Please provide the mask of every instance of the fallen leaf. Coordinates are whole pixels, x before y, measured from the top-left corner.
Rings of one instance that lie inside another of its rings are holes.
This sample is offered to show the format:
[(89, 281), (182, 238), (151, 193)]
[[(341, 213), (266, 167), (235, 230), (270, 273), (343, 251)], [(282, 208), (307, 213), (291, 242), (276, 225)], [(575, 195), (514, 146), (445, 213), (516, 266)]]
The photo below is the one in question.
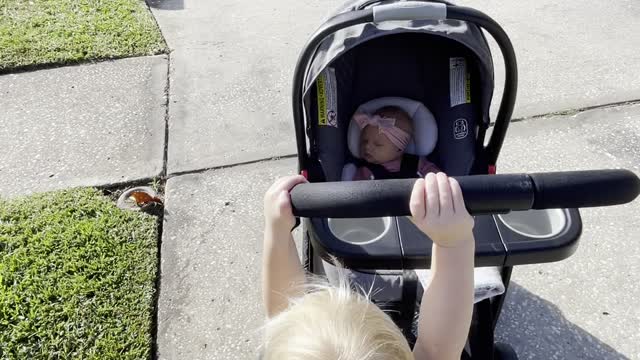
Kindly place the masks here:
[(150, 203), (156, 203), (161, 204), (162, 200), (156, 197), (154, 197), (145, 192), (140, 191), (136, 191), (136, 192), (131, 193), (130, 198), (133, 198), (137, 205), (140, 206)]

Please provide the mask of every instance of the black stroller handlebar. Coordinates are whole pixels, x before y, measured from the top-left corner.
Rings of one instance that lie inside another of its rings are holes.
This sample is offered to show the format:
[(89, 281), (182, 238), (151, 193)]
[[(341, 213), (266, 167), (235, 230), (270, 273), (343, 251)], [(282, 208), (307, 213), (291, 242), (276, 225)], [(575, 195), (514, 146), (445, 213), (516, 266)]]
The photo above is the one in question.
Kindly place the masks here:
[[(503, 213), (516, 210), (559, 208), (578, 208), (616, 205), (633, 201), (640, 192), (640, 180), (632, 171), (617, 169), (612, 170), (599, 170), (519, 174), (462, 176), (455, 177), (460, 184), (468, 211), (472, 214)], [(396, 179), (343, 182), (308, 183), (299, 185), (291, 190), (291, 199), (294, 215), (304, 217), (358, 218), (386, 216), (410, 216), (409, 201), (415, 179)]]
[(514, 50), (510, 40), (505, 32), (499, 24), (487, 15), (475, 9), (427, 1), (409, 1), (376, 6), (340, 14), (328, 20), (311, 37), (305, 46), (297, 62), (294, 74), (292, 94), (293, 106), (293, 113), (299, 159), (299, 170), (305, 169), (307, 157), (303, 102), (305, 74), (312, 58), (321, 42), (328, 36), (344, 28), (360, 24), (397, 20), (439, 20), (450, 19), (471, 22), (483, 28), (495, 39), (501, 50), (505, 65), (505, 81), (503, 94), (491, 137), (486, 148), (487, 161), (491, 165), (495, 165), (509, 124), (515, 103), (517, 91), (517, 64)]

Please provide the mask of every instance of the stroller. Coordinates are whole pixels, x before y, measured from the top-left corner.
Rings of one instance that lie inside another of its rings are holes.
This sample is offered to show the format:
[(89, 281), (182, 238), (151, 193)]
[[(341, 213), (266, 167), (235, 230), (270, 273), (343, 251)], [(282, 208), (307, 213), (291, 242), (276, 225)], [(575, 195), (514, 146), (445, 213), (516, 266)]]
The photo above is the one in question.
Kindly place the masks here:
[[(467, 208), (475, 217), (476, 267), (496, 267), (506, 289), (514, 265), (559, 261), (572, 255), (577, 246), (582, 227), (578, 208), (619, 204), (631, 201), (640, 193), (640, 181), (634, 173), (624, 170), (605, 170), (550, 173), (496, 175), (496, 163), (511, 117), (516, 97), (517, 73), (515, 54), (508, 36), (494, 20), (477, 10), (455, 6), (443, 1), (394, 1), (361, 0), (348, 2), (317, 30), (302, 51), (295, 70), (292, 97), (299, 170), (310, 182), (294, 188), (291, 193), (294, 214), (302, 218), (304, 266), (312, 273), (323, 274), (327, 264), (337, 258), (345, 267), (365, 273), (377, 272), (396, 277), (400, 289), (396, 300), (372, 298), (374, 302), (384, 304), (411, 344), (416, 340), (411, 330), (417, 307), (418, 281), (415, 270), (429, 267), (431, 251), (429, 240), (404, 216), (409, 214), (408, 201), (414, 179), (381, 180), (342, 182), (345, 164), (356, 155), (357, 131), (350, 128), (350, 118), (354, 111), (392, 105), (409, 112), (414, 122), (414, 139), (406, 152), (427, 157), (449, 175), (457, 178), (463, 191)], [(495, 343), (493, 335), (505, 297), (503, 293), (477, 302), (464, 358), (483, 359), (518, 359), (510, 345)], [(489, 109), (494, 87), (493, 62), (483, 29), (495, 39), (501, 50), (506, 69), (505, 86), (497, 116), (489, 137), (490, 122)], [(593, 191), (606, 186), (613, 192)]]

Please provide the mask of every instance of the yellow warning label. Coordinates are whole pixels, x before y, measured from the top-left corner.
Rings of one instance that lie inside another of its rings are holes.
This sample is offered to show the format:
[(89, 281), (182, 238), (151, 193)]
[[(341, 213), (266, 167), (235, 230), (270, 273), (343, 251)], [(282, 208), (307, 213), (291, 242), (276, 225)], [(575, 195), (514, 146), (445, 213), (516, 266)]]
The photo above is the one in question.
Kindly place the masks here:
[(316, 82), (317, 88), (318, 125), (323, 126), (327, 126), (327, 112), (326, 89), (326, 80), (324, 72), (318, 78)]
[(467, 71), (466, 76), (465, 91), (466, 103), (471, 103), (471, 74), (468, 72)]

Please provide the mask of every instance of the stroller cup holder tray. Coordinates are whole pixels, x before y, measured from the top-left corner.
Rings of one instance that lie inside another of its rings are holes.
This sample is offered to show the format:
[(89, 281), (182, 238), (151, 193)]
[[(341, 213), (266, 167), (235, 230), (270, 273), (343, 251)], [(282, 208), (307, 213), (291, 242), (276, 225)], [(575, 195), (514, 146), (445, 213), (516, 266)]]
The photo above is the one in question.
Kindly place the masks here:
[[(429, 268), (431, 258), (431, 240), (414, 226), (407, 217), (382, 217), (380, 218), (348, 219), (318, 218), (304, 219), (313, 226), (305, 226), (309, 231), (309, 239), (318, 255), (329, 262), (333, 255), (349, 268), (372, 269)], [(474, 235), (476, 243), (475, 265), (479, 267), (484, 266), (508, 266), (559, 261), (567, 258), (573, 254), (577, 247), (582, 228), (580, 216), (577, 209), (549, 209), (521, 211), (498, 215), (480, 215), (475, 217)]]

